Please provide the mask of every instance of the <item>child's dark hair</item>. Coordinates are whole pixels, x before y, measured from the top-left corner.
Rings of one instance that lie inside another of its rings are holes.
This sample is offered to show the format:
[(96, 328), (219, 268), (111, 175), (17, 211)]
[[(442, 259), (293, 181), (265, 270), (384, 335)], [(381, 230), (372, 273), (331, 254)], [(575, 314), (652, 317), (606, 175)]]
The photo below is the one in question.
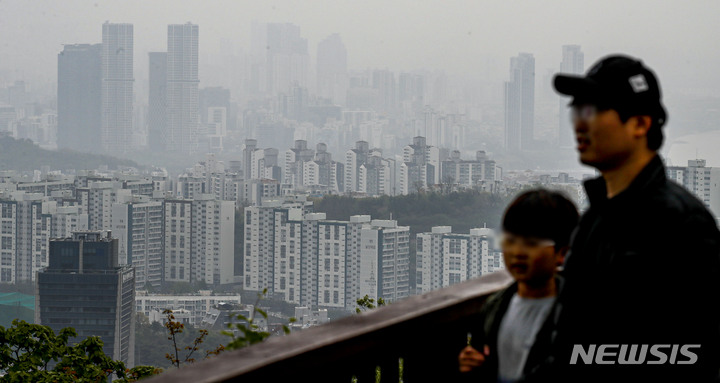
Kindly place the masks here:
[(503, 231), (522, 236), (554, 240), (556, 251), (569, 245), (571, 235), (579, 220), (578, 212), (574, 204), (561, 193), (543, 189), (535, 189), (523, 193), (516, 197), (506, 210), (503, 218), (502, 227)]

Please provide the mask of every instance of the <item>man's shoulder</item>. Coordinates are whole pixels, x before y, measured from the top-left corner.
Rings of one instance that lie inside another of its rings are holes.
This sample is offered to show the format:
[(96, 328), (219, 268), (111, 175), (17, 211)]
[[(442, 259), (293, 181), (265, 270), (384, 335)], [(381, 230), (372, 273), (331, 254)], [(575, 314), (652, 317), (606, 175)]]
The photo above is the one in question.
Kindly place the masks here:
[(696, 237), (711, 238), (716, 242), (720, 242), (720, 234), (715, 217), (709, 210), (702, 201), (689, 191), (675, 182), (668, 180), (665, 184), (645, 197), (647, 202), (644, 209), (645, 221), (650, 220), (648, 230), (652, 230), (661, 235), (679, 234), (678, 230), (688, 236)]
[(705, 215), (711, 219), (711, 214), (703, 202), (698, 199), (695, 195), (680, 185), (668, 179), (664, 184), (657, 189), (656, 192), (647, 196), (649, 202), (656, 207), (661, 208), (667, 213), (674, 213), (682, 215), (689, 214), (698, 214)]

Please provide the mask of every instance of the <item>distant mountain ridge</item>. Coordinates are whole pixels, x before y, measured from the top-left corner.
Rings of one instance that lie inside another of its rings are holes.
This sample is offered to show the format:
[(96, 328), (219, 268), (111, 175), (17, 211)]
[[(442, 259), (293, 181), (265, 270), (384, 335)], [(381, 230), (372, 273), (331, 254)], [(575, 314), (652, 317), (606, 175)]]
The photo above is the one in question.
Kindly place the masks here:
[(100, 166), (106, 165), (111, 169), (122, 167), (131, 167), (142, 168), (135, 162), (130, 160), (117, 158), (105, 155), (77, 152), (64, 149), (56, 151), (43, 149), (36, 145), (32, 141), (23, 139), (17, 140), (10, 137), (0, 137), (0, 170), (30, 171), (39, 169), (43, 166), (50, 166), (51, 170), (86, 169), (96, 169)]

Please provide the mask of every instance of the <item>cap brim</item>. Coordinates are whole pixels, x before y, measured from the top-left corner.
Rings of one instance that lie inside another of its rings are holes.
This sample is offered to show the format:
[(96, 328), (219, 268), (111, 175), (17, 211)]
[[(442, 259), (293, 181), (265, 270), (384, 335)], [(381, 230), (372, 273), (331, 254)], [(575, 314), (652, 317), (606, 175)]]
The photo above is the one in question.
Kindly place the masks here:
[(554, 77), (554, 87), (557, 92), (561, 94), (578, 98), (585, 99), (598, 96), (599, 85), (597, 82), (586, 77), (562, 74), (559, 74)]

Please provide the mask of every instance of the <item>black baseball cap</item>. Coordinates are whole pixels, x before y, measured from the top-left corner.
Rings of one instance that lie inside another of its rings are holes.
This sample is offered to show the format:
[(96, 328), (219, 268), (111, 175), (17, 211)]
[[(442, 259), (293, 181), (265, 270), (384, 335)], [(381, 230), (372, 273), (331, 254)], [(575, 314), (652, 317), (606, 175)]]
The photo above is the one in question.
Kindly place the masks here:
[(562, 74), (556, 75), (554, 79), (554, 87), (558, 93), (574, 97), (570, 105), (590, 103), (609, 109), (614, 109), (629, 116), (638, 115), (651, 115), (660, 127), (665, 123), (667, 116), (663, 103), (659, 84), (654, 73), (639, 60), (627, 56), (617, 55), (604, 57), (590, 68), (585, 76)]

